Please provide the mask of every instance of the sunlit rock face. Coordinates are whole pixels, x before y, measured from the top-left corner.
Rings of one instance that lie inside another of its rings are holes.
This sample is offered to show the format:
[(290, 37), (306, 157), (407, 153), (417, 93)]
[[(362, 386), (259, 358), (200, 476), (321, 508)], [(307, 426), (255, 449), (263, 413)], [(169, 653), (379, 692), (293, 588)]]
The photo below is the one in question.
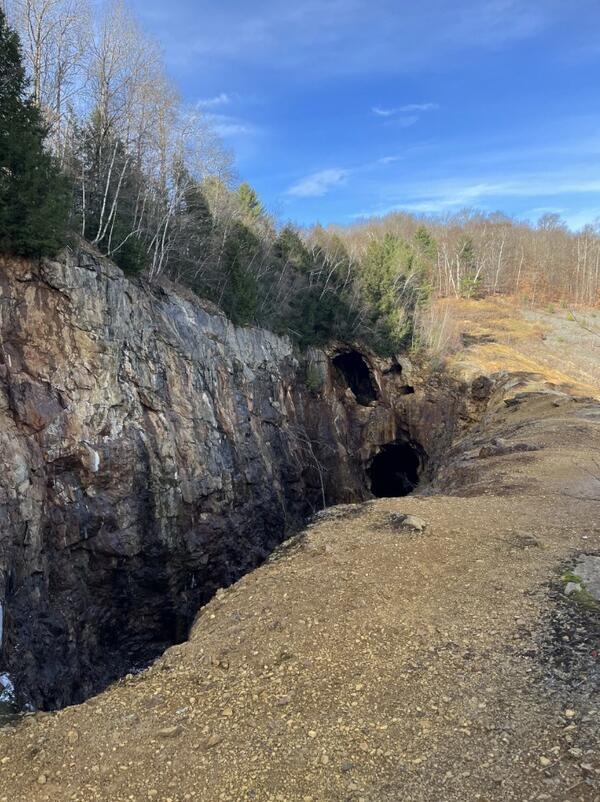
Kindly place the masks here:
[[(217, 309), (182, 291), (127, 281), (114, 265), (87, 252), (69, 253), (61, 262), (0, 262), (0, 603), (3, 610), (0, 671), (11, 673), (20, 701), (50, 708), (80, 700), (124, 672), (151, 659), (167, 645), (184, 638), (197, 609), (217, 588), (227, 585), (258, 563), (314, 510), (326, 504), (360, 500), (370, 497), (369, 464), (384, 445), (408, 437), (422, 448), (424, 475), (451, 434), (458, 394), (424, 380), (397, 360), (383, 363), (363, 353), (370, 383), (368, 407), (332, 364), (340, 348), (296, 354), (289, 340), (260, 329), (235, 327)], [(406, 395), (407, 380), (416, 392)]]

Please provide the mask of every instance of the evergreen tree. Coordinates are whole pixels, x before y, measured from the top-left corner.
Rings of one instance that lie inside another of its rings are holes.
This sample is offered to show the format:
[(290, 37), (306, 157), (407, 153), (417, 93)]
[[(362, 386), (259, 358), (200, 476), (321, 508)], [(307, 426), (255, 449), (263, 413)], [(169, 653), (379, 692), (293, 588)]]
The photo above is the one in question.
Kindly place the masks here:
[(226, 284), (220, 300), (224, 310), (234, 322), (242, 325), (256, 322), (256, 314), (258, 298), (258, 288), (256, 278), (251, 269), (260, 252), (261, 244), (259, 240), (251, 230), (241, 223), (237, 222), (232, 227), (226, 243), (224, 258), (225, 278)]
[(311, 256), (307, 248), (297, 231), (291, 225), (286, 225), (278, 235), (273, 248), (274, 256), (278, 259), (285, 265), (291, 265), (303, 273), (307, 273), (312, 268), (312, 263)]
[[(124, 272), (131, 275), (142, 271), (149, 262), (148, 248), (144, 240), (144, 230), (141, 217), (144, 177), (132, 159), (121, 139), (106, 131), (99, 112), (95, 111), (86, 125), (77, 129), (76, 134), (77, 147), (75, 153), (70, 155), (70, 167), (72, 174), (79, 177), (80, 190), (76, 193), (75, 214), (77, 228), (87, 240), (93, 242), (103, 254), (114, 260)], [(156, 194), (157, 202), (165, 201)]]
[(432, 262), (436, 259), (437, 253), (437, 245), (435, 240), (425, 225), (421, 225), (415, 233), (414, 240), (417, 251), (425, 260)]
[(469, 236), (465, 235), (461, 235), (457, 247), (460, 263), (464, 270), (459, 281), (459, 291), (462, 297), (469, 298), (477, 297), (481, 281), (477, 274), (477, 258), (473, 239)]
[(213, 231), (213, 218), (206, 198), (199, 182), (193, 178), (183, 164), (179, 164), (174, 171), (177, 184), (176, 190), (179, 202), (174, 212), (171, 228), (173, 229), (173, 244), (170, 273), (180, 280), (184, 281), (194, 288), (203, 263), (211, 258), (211, 238)]
[(245, 181), (238, 187), (237, 194), (240, 209), (244, 222), (251, 225), (259, 221), (263, 214), (263, 209), (256, 191)]
[(421, 225), (414, 234), (414, 244), (416, 255), (414, 266), (415, 272), (418, 272), (419, 296), (418, 301), (421, 303), (425, 302), (431, 295), (433, 291), (432, 278), (437, 265), (438, 249), (437, 242), (426, 226)]
[(27, 94), (28, 84), (23, 66), (18, 35), (7, 26), (4, 12), (0, 9), (0, 251), (27, 256), (53, 255), (64, 245), (70, 204), (70, 194), (67, 180), (60, 172), (53, 158), (43, 147), (47, 132), (39, 109)]
[(367, 308), (366, 322), (369, 330), (368, 337), (374, 349), (383, 354), (392, 354), (398, 351), (408, 340), (411, 330), (411, 315), (417, 300), (415, 294), (419, 285), (414, 279), (414, 251), (401, 237), (388, 233), (381, 239), (372, 238), (361, 267), (364, 302)]

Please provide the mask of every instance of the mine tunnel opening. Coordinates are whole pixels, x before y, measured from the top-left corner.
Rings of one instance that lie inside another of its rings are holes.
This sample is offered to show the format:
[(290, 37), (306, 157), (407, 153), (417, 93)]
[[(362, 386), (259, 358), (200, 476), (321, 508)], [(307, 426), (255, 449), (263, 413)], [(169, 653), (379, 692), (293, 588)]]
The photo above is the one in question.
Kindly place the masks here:
[(377, 400), (378, 394), (372, 378), (371, 372), (365, 359), (360, 353), (354, 350), (341, 353), (334, 357), (333, 364), (346, 385), (350, 388), (354, 395), (358, 404), (367, 406), (373, 401)]
[(383, 446), (371, 461), (368, 471), (372, 493), (376, 497), (380, 498), (405, 496), (413, 492), (420, 482), (426, 458), (425, 452), (419, 445), (408, 440), (401, 440)]

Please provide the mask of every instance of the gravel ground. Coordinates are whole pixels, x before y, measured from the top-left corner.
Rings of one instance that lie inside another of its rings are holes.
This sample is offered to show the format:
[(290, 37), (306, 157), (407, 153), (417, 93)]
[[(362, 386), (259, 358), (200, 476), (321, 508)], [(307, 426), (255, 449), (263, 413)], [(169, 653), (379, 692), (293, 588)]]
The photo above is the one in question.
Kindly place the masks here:
[[(544, 326), (545, 334), (544, 339), (531, 342), (524, 346), (525, 350), (547, 367), (557, 367), (581, 381), (600, 387), (600, 312), (596, 310), (580, 311), (576, 310), (572, 313), (567, 311), (551, 312), (529, 310), (525, 314), (526, 319), (539, 322)], [(558, 365), (557, 355), (560, 361)]]

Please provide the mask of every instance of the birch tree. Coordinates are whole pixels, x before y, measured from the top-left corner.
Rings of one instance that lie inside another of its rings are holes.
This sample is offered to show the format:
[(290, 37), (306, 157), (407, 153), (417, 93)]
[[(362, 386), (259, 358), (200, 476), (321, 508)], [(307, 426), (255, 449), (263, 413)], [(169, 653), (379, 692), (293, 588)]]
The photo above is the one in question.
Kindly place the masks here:
[(33, 98), (41, 109), (49, 126), (50, 142), (56, 154), (61, 158), (64, 146), (66, 117), (70, 106), (81, 106), (85, 87), (85, 57), (90, 44), (90, 8), (88, 0), (8, 0), (11, 18), (20, 36), (26, 67), (31, 79)]

